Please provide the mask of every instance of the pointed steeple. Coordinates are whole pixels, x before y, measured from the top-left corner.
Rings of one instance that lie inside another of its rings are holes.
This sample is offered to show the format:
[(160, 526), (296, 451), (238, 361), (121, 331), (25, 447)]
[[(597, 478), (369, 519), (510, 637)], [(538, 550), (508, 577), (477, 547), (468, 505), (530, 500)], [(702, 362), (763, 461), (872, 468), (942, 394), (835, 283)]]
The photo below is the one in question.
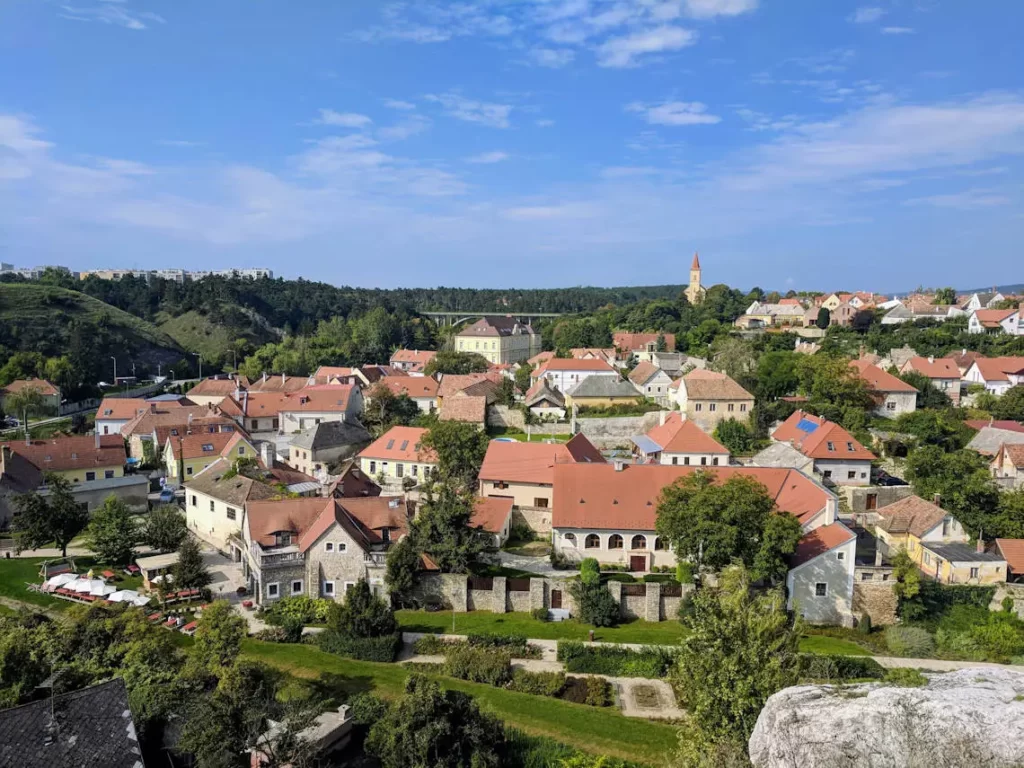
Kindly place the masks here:
[(698, 254), (696, 251), (693, 258), (693, 261), (691, 266), (691, 270), (696, 269), (701, 269)]

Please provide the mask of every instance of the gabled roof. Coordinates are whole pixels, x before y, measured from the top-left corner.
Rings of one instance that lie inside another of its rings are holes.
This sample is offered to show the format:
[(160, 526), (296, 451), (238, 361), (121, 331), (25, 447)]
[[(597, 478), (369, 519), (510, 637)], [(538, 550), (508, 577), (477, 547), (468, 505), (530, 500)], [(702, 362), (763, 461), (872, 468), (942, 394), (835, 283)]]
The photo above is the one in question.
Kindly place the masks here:
[(241, 393), (240, 400), (230, 396), (225, 398), (218, 407), (228, 415), (249, 418), (272, 418), (282, 413), (295, 412), (311, 412), (340, 413), (349, 411), (351, 398), (357, 389), (355, 385), (327, 385), (306, 387), (293, 392), (255, 392)]
[(668, 414), (664, 423), (649, 430), (646, 435), (666, 453), (717, 454), (728, 455), (730, 451), (705, 432), (694, 422), (684, 419), (682, 412), (674, 411)]
[(149, 405), (144, 398), (121, 398), (105, 397), (101, 402), (96, 413), (96, 420), (129, 420), (137, 416), (140, 411), (149, 410)]
[(422, 439), (427, 430), (423, 428), (413, 427), (395, 426), (360, 452), (358, 456), (377, 460), (402, 461), (435, 464), (437, 460), (436, 454), (432, 451), (421, 446)]
[(1003, 444), (1000, 448), (996, 456), (996, 461), (1001, 463), (1003, 460), (1008, 460), (1010, 464), (1018, 469), (1024, 469), (1024, 444)]
[(487, 398), (482, 395), (477, 396), (460, 392), (445, 398), (438, 412), (438, 419), (442, 421), (455, 421), (476, 424), (484, 424), (486, 420), (487, 404)]
[(358, 378), (358, 373), (356, 368), (321, 365), (313, 374), (313, 378), (318, 382), (325, 382), (332, 378), (346, 379), (354, 376)]
[(553, 470), (556, 464), (581, 463), (604, 463), (605, 459), (600, 452), (581, 432), (565, 443), (531, 443), (490, 441), (479, 475), (481, 480), (552, 485), (554, 478)]
[(167, 442), (171, 447), (172, 455), (175, 460), (183, 459), (187, 460), (206, 457), (227, 456), (240, 442), (252, 447), (238, 431), (233, 432), (207, 433), (192, 434), (176, 437), (168, 437)]
[(751, 465), (762, 467), (782, 467), (800, 469), (804, 467), (812, 460), (788, 443), (784, 442), (775, 442), (753, 456)]
[(638, 386), (643, 386), (663, 371), (651, 362), (642, 361), (631, 371), (628, 377), (631, 382)]
[(437, 355), (436, 351), (418, 350), (398, 349), (392, 355), (390, 359), (391, 364), (395, 365), (396, 363), (411, 364), (415, 367), (421, 369)]
[(1024, 443), (1024, 433), (1014, 429), (999, 429), (994, 427), (986, 426), (979, 430), (973, 437), (966, 447), (983, 455), (994, 456), (1003, 444), (1019, 444)]
[(329, 505), (333, 508), (334, 500), (315, 497), (287, 498), (286, 499), (249, 501), (246, 505), (246, 517), (250, 539), (265, 547), (274, 546), (276, 542), (274, 534), (280, 532), (288, 532), (300, 538), (309, 530), (324, 509)]
[(888, 533), (909, 533), (920, 538), (939, 525), (950, 514), (938, 506), (915, 495), (912, 495), (876, 510), (880, 517), (879, 526)]
[(960, 351), (950, 354), (949, 358), (953, 360), (956, 365), (966, 371), (976, 359), (983, 357), (981, 353), (964, 349)]
[(359, 468), (357, 461), (353, 459), (344, 464), (339, 475), (328, 485), (328, 495), (335, 497), (352, 497), (377, 496), (381, 494), (381, 488)]
[(773, 440), (787, 442), (808, 457), (821, 460), (875, 460), (875, 455), (865, 448), (846, 430), (840, 426), (821, 417), (799, 410), (793, 413), (772, 435)]
[(133, 720), (126, 687), (122, 678), (117, 677), (109, 681), (70, 692), (47, 697), (28, 704), (0, 711), (0, 764), (22, 768), (56, 768), (65, 766), (79, 768), (143, 768), (143, 759)]
[(212, 497), (232, 506), (241, 507), (250, 501), (275, 499), (281, 495), (279, 490), (264, 482), (252, 479), (242, 474), (235, 474), (230, 477), (224, 477), (232, 467), (232, 462), (225, 458), (220, 458), (188, 481), (188, 492), (197, 492)]
[(515, 318), (511, 316), (485, 316), (471, 324), (457, 334), (458, 336), (475, 337), (492, 337), (509, 336), (522, 333), (527, 334), (533, 334), (532, 327), (525, 323), (521, 323)]
[(2, 443), (13, 453), (19, 455), (42, 472), (55, 471), (87, 470), (123, 466), (126, 462), (126, 453), (123, 439), (118, 435), (87, 435), (85, 436), (66, 436), (42, 440), (34, 440), (27, 444), (24, 440)]
[(249, 392), (269, 393), (274, 392), (295, 392), (306, 387), (309, 383), (309, 377), (305, 376), (289, 376), (283, 374), (279, 375), (267, 375), (251, 382), (249, 386)]
[(854, 360), (849, 364), (860, 378), (865, 381), (869, 389), (875, 392), (890, 393), (917, 393), (917, 389), (875, 365), (865, 360)]
[(973, 419), (971, 420), (965, 420), (964, 424), (973, 429), (980, 430), (987, 427), (991, 427), (995, 429), (1024, 433), (1024, 425), (1018, 422), (1007, 420), (979, 419)]
[(500, 533), (512, 512), (513, 498), (479, 497), (475, 499), (474, 508), (470, 523), (471, 526), (480, 528), (487, 532), (496, 534)]
[(176, 404), (159, 404), (149, 403), (147, 408), (128, 420), (120, 429), (120, 434), (127, 438), (136, 435), (150, 435), (157, 427), (168, 426), (187, 426), (190, 421), (198, 418), (217, 417), (220, 409), (214, 409), (206, 405), (184, 406)]
[[(378, 496), (358, 498), (338, 498), (314, 500), (320, 503), (320, 511), (317, 516), (300, 534), (298, 545), (300, 551), (305, 552), (335, 524), (342, 528), (365, 550), (399, 538), (408, 531), (409, 508), (406, 500), (399, 496)], [(387, 540), (381, 533), (385, 528), (389, 531)], [(304, 508), (294, 516), (304, 515)]]
[(973, 366), (976, 366), (983, 380), (987, 382), (993, 382), (1008, 381), (1008, 374), (1024, 370), (1024, 356), (1005, 356), (1003, 357), (988, 358), (978, 357), (973, 362)]
[(39, 391), (42, 396), (55, 396), (59, 395), (59, 390), (52, 384), (46, 380), (42, 379), (31, 378), (29, 379), (21, 379), (12, 381), (5, 387), (1, 390), (6, 394), (13, 394), (27, 390), (34, 389)]
[(322, 422), (302, 431), (291, 440), (289, 444), (295, 447), (313, 451), (335, 448), (342, 446), (357, 446), (367, 444), (372, 440), (371, 435), (362, 424), (354, 420), (347, 420), (343, 422), (338, 421)]
[(249, 387), (249, 382), (247, 378), (243, 376), (233, 378), (207, 378), (201, 381), (190, 389), (186, 395), (212, 396), (232, 394), (237, 389), (245, 389)]
[(615, 369), (603, 359), (599, 358), (553, 358), (540, 365), (533, 373), (534, 377), (541, 376), (544, 372), (575, 371), (587, 371), (607, 373), (616, 373)]
[(572, 388), (567, 391), (566, 395), (575, 399), (591, 397), (596, 398), (640, 398), (641, 394), (631, 382), (611, 376), (596, 375), (586, 377)]
[(790, 559), (790, 568), (796, 568), (855, 539), (856, 534), (840, 522), (836, 522), (815, 528), (803, 535)]
[(1008, 567), (1008, 572), (1012, 575), (1019, 575), (1024, 574), (1024, 539), (996, 539), (995, 544), (997, 552), (1006, 560)]
[(665, 341), (666, 351), (673, 351), (676, 346), (676, 338), (674, 333), (633, 333), (620, 331), (613, 333), (613, 344), (615, 348), (626, 351), (644, 350), (651, 343), (656, 344), (659, 336), (663, 337)]
[(918, 356), (912, 358), (905, 366), (931, 379), (960, 379), (960, 372), (954, 360), (947, 358), (922, 357)]
[(373, 386), (383, 386), (397, 396), (404, 394), (411, 398), (428, 398), (433, 399), (437, 397), (440, 384), (431, 376), (405, 377), (385, 377)]
[(705, 369), (695, 369), (684, 376), (679, 380), (684, 387), (688, 398), (699, 400), (754, 400), (753, 395), (745, 390), (734, 380), (726, 374)]
[(1010, 317), (1016, 314), (1018, 310), (1014, 308), (1002, 310), (992, 309), (982, 309), (976, 310), (973, 314), (983, 327), (994, 328), (1000, 327), (1001, 323)]
[[(618, 469), (610, 464), (559, 464), (554, 467), (553, 527), (640, 530), (651, 531), (655, 530), (656, 510), (662, 489), (678, 479), (703, 469), (699, 467), (649, 464), (627, 464)], [(790, 512), (803, 522), (811, 519), (827, 506), (832, 494), (821, 486), (795, 470), (785, 469), (738, 467), (719, 467), (707, 471), (720, 483), (736, 476), (752, 477), (764, 486), (781, 511)]]
[(445, 398), (456, 393), (476, 387), (470, 394), (485, 394), (496, 391), (503, 377), (501, 373), (493, 372), (475, 373), (461, 375), (450, 374), (443, 375), (437, 393), (438, 397)]
[(952, 543), (940, 543), (924, 541), (921, 546), (940, 558), (952, 563), (984, 563), (1005, 562), (1002, 555), (989, 552), (978, 552), (976, 547), (963, 543), (956, 542)]

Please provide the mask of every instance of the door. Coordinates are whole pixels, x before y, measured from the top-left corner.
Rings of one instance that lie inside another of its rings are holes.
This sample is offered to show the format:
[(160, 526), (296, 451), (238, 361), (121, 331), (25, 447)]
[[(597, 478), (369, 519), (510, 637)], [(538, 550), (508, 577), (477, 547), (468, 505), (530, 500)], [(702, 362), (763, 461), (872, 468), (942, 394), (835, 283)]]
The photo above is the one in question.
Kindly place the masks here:
[(562, 591), (557, 589), (552, 589), (550, 593), (550, 609), (561, 609), (562, 605)]
[(866, 496), (866, 510), (873, 510), (877, 509), (877, 494), (872, 493)]
[(640, 571), (646, 571), (646, 564), (647, 558), (644, 556), (630, 556), (630, 570), (635, 572)]

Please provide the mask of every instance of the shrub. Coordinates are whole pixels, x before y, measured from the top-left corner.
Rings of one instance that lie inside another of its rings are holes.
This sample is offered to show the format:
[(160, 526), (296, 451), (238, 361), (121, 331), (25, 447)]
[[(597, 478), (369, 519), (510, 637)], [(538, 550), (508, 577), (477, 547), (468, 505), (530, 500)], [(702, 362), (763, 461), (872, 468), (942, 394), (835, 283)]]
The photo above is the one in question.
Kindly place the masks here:
[(934, 651), (934, 640), (929, 632), (921, 627), (911, 626), (891, 626), (886, 629), (884, 634), (886, 646), (889, 652), (896, 656), (915, 657), (929, 657)]
[(1013, 612), (1014, 608), (1014, 599), (1009, 596), (1005, 596), (1001, 602), (1001, 607), (1003, 611), (1008, 613)]
[(515, 669), (508, 689), (518, 692), (544, 696), (557, 697), (565, 687), (566, 675), (562, 672), (532, 672), (521, 669)]
[(416, 654), (423, 655), (444, 655), (451, 646), (459, 641), (447, 641), (433, 634), (427, 634), (417, 640), (414, 644), (413, 649)]
[(872, 623), (870, 615), (865, 613), (861, 615), (857, 625), (857, 630), (862, 634), (870, 634), (872, 629)]
[(902, 687), (919, 687), (927, 685), (928, 679), (919, 670), (907, 668), (895, 668), (887, 671), (881, 682), (887, 684)]
[(441, 675), (445, 674), (445, 665), (441, 662), (419, 662), (408, 661), (401, 665), (413, 673), (437, 675)]
[(599, 581), (601, 569), (597, 559), (592, 557), (586, 557), (580, 563), (580, 581), (585, 584), (595, 584)]
[(549, 609), (541, 607), (543, 608), (536, 608), (531, 610), (531, 616), (536, 620), (544, 622), (547, 622), (549, 618)]
[(657, 583), (673, 585), (681, 585), (674, 575), (666, 574), (656, 574), (650, 573), (642, 576), (642, 582), (647, 583)]
[(272, 626), (254, 633), (254, 638), (261, 641), (278, 643), (289, 642), (286, 631), (281, 627)]
[(827, 681), (840, 680), (881, 679), (886, 671), (872, 658), (835, 655), (813, 654), (800, 654), (800, 669), (801, 677), (812, 680)]
[(626, 573), (613, 573), (605, 575), (604, 580), (606, 582), (636, 583), (637, 579), (632, 574)]
[(299, 621), (303, 624), (321, 624), (326, 623), (330, 608), (335, 602), (329, 599), (321, 599), (303, 596), (281, 598), (268, 606), (263, 610), (262, 617), (268, 624), (282, 626), (287, 619), (294, 619)]
[(283, 619), (280, 626), (286, 638), (283, 642), (299, 643), (303, 635), (304, 623), (300, 618), (289, 616)]
[(692, 584), (694, 580), (693, 575), (693, 569), (691, 563), (684, 561), (680, 561), (676, 567), (676, 580), (682, 584)]
[(455, 646), (448, 650), (445, 657), (444, 672), (449, 676), (473, 682), (485, 683), (494, 686), (502, 686), (512, 679), (511, 656), (506, 650), (476, 648), (468, 646)]
[(647, 647), (641, 650), (610, 646), (595, 646), (576, 641), (560, 641), (558, 645), (557, 658), (564, 663), (568, 672), (596, 674), (624, 677), (641, 677), (655, 679), (663, 678), (675, 659), (675, 652), (669, 648), (657, 647)]
[(556, 570), (572, 570), (575, 568), (566, 555), (557, 549), (553, 548), (549, 555), (549, 561), (552, 567)]
[(334, 630), (326, 630), (318, 635), (318, 643), (321, 649), (328, 652), (360, 660), (383, 662), (393, 662), (401, 645), (401, 634), (397, 632), (387, 635), (360, 638), (342, 634)]
[(602, 707), (611, 705), (613, 701), (612, 685), (606, 680), (598, 677), (588, 677), (586, 680), (586, 696), (585, 703), (591, 706)]
[(481, 633), (468, 635), (467, 640), (469, 645), (476, 648), (503, 649), (508, 651), (513, 658), (539, 658), (543, 655), (540, 647), (528, 644), (526, 636), (517, 634)]
[(613, 626), (620, 621), (620, 607), (618, 602), (603, 584), (587, 584), (581, 581), (575, 581), (569, 584), (569, 591), (574, 600), (577, 607), (578, 620), (586, 624), (590, 624), (596, 627)]

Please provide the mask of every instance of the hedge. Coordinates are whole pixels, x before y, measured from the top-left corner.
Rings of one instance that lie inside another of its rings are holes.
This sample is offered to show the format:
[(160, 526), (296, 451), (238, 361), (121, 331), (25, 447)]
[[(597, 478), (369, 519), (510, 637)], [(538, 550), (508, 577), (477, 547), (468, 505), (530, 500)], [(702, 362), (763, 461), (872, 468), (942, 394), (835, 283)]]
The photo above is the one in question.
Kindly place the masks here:
[(471, 647), (507, 650), (513, 658), (540, 658), (542, 654), (542, 649), (527, 642), (527, 636), (520, 634), (478, 633), (467, 635), (467, 642)]
[(556, 697), (564, 690), (566, 683), (566, 675), (562, 672), (532, 672), (517, 668), (513, 673), (512, 681), (507, 686), (513, 691), (535, 695)]
[(378, 637), (358, 638), (343, 635), (331, 629), (318, 634), (318, 644), (322, 650), (339, 655), (365, 661), (390, 662), (394, 661), (402, 644), (400, 632)]
[(512, 679), (511, 655), (504, 650), (475, 648), (467, 645), (457, 645), (449, 649), (445, 655), (444, 672), (449, 676), (473, 682), (484, 683), (498, 687), (503, 686)]
[(885, 669), (872, 658), (868, 657), (854, 657), (838, 655), (812, 654), (800, 654), (799, 660), (801, 676), (808, 679), (825, 681), (838, 680), (881, 679), (885, 673)]
[(564, 663), (567, 671), (574, 672), (623, 677), (641, 677), (655, 679), (664, 678), (675, 659), (676, 653), (673, 649), (658, 647), (646, 647), (640, 650), (610, 646), (595, 646), (576, 641), (559, 641), (557, 655), (558, 660)]
[(259, 615), (266, 623), (273, 625), (282, 625), (286, 619), (295, 619), (300, 621), (304, 624), (322, 624), (326, 622), (329, 609), (335, 602), (330, 599), (314, 598), (307, 596), (284, 597), (264, 607)]

